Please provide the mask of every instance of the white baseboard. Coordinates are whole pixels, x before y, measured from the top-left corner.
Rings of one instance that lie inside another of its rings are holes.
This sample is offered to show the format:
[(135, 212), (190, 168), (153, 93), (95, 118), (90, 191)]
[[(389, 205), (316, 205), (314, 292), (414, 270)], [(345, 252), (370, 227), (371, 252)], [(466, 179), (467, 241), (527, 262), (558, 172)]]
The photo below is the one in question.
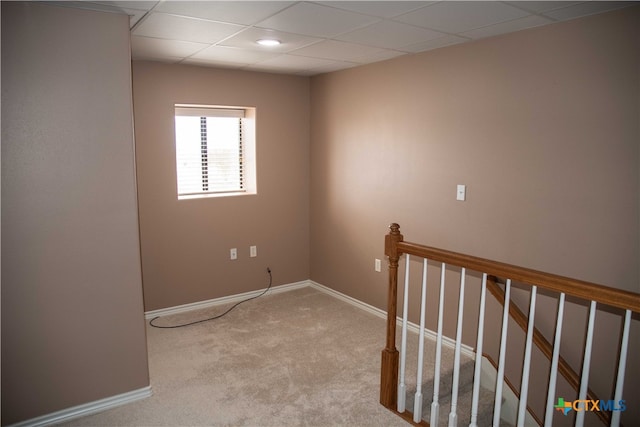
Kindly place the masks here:
[[(386, 319), (387, 317), (387, 312), (378, 308), (341, 293), (309, 279), (310, 286), (318, 290), (333, 296), (341, 300), (377, 316)], [(475, 352), (473, 348), (467, 345), (463, 344), (461, 346), (461, 353), (475, 360)], [(454, 349), (455, 347), (455, 340), (444, 335), (442, 338), (442, 342), (444, 346)], [(425, 338), (435, 341), (437, 337), (437, 333), (429, 329), (425, 329), (424, 334)], [(407, 322), (408, 324), (407, 329), (412, 332), (418, 334), (419, 332), (419, 325), (412, 322)], [(397, 324), (401, 325), (402, 321), (402, 317), (397, 316)]]
[(151, 385), (147, 387), (91, 402), (52, 413), (10, 425), (9, 427), (37, 427), (50, 426), (59, 423), (69, 421), (73, 419), (90, 415), (150, 397), (152, 394)]
[[(256, 297), (268, 288), (264, 288), (259, 290), (228, 296), (192, 303), (145, 312), (145, 319), (148, 320), (157, 317), (165, 316), (213, 307), (219, 305), (238, 302), (250, 298)], [(284, 292), (309, 286), (309, 281), (302, 281), (289, 284), (276, 286), (269, 289), (269, 294)]]
[[(151, 386), (147, 387), (63, 410), (39, 417), (13, 424), (8, 427), (35, 427), (48, 426), (93, 414), (152, 396)], [(381, 318), (386, 319), (387, 315), (385, 311), (311, 280), (297, 282), (273, 287), (269, 290), (270, 294), (285, 292), (306, 287), (310, 287), (350, 304), (355, 307)], [(177, 306), (145, 312), (145, 319), (187, 312), (240, 301), (260, 295), (266, 288), (259, 290)], [(489, 362), (484, 363), (483, 357), (482, 372), (484, 378), (481, 382), (483, 386), (495, 383), (495, 370)], [(463, 344), (461, 348), (461, 353), (475, 359), (475, 353), (473, 348)], [(442, 344), (451, 348), (455, 348), (455, 340), (443, 336)], [(435, 341), (437, 334), (429, 329), (425, 329), (424, 337)], [(408, 321), (408, 329), (414, 333), (419, 333), (419, 325)], [(505, 387), (505, 395), (512, 393), (509, 387)], [(508, 411), (514, 403), (506, 403)], [(401, 324), (402, 319), (397, 316), (397, 324)], [(504, 397), (509, 400), (510, 395)], [(530, 420), (526, 420), (528, 426)]]
[(386, 319), (387, 315), (385, 311), (344, 294), (327, 287), (315, 281), (309, 280), (307, 285), (313, 288), (355, 306), (360, 309), (368, 312), (382, 318)]
[[(269, 290), (269, 294), (285, 292), (306, 287), (310, 287), (332, 296), (370, 313), (378, 317), (386, 319), (387, 315), (386, 311), (380, 309), (318, 283), (312, 280), (306, 280), (273, 287)], [(266, 288), (259, 290), (192, 303), (145, 312), (145, 319), (149, 320), (155, 317), (164, 316), (187, 312), (211, 307), (219, 305), (237, 302), (260, 295)], [(461, 344), (461, 353), (475, 360), (475, 353), (473, 348), (467, 345)], [(443, 336), (442, 342), (446, 347), (455, 348), (455, 340), (449, 337)], [(429, 329), (425, 329), (425, 337), (434, 341), (436, 340), (437, 333)], [(408, 330), (414, 333), (419, 333), (419, 325), (408, 321)], [(402, 319), (397, 317), (397, 323), (401, 325)]]

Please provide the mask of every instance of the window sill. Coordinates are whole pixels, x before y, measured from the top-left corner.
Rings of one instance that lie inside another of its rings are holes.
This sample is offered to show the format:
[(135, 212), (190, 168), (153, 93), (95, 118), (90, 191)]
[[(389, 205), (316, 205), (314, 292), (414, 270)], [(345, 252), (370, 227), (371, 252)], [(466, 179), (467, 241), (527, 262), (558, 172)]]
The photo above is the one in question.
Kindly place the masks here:
[(202, 194), (184, 195), (178, 195), (178, 200), (206, 199), (207, 198), (219, 198), (241, 196), (248, 196), (257, 194), (256, 192), (242, 191), (237, 192), (213, 193)]

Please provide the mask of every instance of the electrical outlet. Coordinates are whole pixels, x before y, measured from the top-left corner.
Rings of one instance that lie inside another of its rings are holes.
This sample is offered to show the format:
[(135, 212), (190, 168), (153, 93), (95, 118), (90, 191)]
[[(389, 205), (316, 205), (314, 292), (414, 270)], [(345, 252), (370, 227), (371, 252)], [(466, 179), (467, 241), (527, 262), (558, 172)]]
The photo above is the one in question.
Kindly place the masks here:
[(379, 259), (375, 259), (375, 271), (377, 272), (381, 272), (381, 260)]
[(255, 246), (250, 246), (250, 257), (256, 257), (257, 255), (257, 246), (253, 245)]
[(231, 248), (230, 251), (230, 259), (232, 260), (236, 260), (237, 258), (237, 248)]

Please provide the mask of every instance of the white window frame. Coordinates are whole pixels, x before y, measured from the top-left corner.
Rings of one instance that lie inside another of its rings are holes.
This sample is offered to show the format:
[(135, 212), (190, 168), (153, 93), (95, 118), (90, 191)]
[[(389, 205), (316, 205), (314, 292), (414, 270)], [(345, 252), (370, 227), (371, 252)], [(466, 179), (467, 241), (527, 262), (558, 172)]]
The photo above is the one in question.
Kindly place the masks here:
[[(241, 145), (239, 149), (239, 158), (241, 174), (241, 188), (232, 191), (213, 188), (207, 190), (205, 185), (202, 191), (181, 192), (178, 183), (180, 171), (176, 127), (174, 119), (174, 128), (176, 155), (176, 192), (178, 200), (194, 199), (216, 197), (224, 197), (257, 194), (256, 177), (255, 134), (255, 120), (256, 112), (254, 107), (225, 106), (219, 105), (175, 104), (174, 117), (182, 116), (201, 117), (234, 117), (241, 118)], [(208, 156), (203, 156), (203, 161), (209, 162), (209, 155), (205, 152)], [(207, 146), (200, 147), (204, 150), (209, 149), (206, 141)], [(215, 159), (211, 159), (212, 164)], [(205, 183), (205, 177), (202, 182)]]

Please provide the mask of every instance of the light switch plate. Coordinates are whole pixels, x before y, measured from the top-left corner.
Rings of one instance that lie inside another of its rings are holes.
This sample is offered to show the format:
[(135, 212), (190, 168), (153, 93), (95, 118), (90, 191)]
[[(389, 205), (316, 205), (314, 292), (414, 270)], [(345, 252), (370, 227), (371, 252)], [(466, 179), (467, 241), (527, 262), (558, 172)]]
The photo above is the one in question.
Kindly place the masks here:
[(457, 196), (456, 196), (458, 201), (465, 201), (466, 199), (466, 185), (457, 185)]

